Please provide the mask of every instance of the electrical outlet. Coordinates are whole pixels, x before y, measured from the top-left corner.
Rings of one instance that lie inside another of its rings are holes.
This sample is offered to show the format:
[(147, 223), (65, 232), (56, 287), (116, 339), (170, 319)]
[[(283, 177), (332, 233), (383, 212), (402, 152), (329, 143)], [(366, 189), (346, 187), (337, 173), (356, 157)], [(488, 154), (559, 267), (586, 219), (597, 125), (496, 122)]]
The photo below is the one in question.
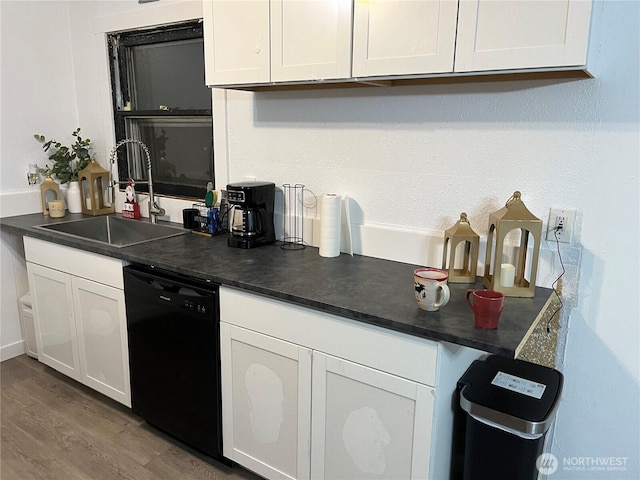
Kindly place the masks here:
[(575, 210), (571, 209), (550, 208), (549, 218), (546, 235), (546, 240), (553, 241), (557, 240), (562, 243), (571, 243), (574, 228), (575, 216)]
[(255, 182), (257, 177), (256, 176), (246, 175), (245, 176), (245, 181), (250, 181)]

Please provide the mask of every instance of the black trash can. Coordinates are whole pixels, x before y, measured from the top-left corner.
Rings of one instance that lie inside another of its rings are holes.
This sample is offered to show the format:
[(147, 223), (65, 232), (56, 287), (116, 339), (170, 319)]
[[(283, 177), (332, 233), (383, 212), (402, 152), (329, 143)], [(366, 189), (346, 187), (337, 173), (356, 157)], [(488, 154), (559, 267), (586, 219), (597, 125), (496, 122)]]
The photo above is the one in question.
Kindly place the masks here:
[(466, 430), (464, 446), (463, 479), (468, 480), (490, 479), (495, 480), (535, 480), (538, 476), (537, 460), (542, 452), (546, 433), (555, 416), (563, 384), (563, 376), (557, 370), (523, 361), (499, 356), (490, 356), (483, 360), (475, 360), (458, 382), (460, 406), (466, 414)]

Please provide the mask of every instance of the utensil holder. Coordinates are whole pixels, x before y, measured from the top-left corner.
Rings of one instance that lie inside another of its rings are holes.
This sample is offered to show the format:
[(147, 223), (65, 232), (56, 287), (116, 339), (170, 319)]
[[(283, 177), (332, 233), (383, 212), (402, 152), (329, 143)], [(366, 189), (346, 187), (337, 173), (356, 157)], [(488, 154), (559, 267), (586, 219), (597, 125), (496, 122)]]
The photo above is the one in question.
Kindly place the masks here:
[(283, 184), (284, 200), (283, 223), (284, 227), (282, 248), (288, 250), (297, 250), (305, 248), (304, 239), (304, 213), (303, 198), (305, 185), (301, 184)]

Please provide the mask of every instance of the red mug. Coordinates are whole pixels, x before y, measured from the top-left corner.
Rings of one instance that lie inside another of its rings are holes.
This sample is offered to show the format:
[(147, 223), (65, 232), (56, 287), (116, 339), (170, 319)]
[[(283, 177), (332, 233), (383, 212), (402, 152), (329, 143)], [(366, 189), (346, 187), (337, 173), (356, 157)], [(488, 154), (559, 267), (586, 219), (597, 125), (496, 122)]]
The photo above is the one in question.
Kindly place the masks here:
[(498, 323), (504, 304), (504, 294), (500, 292), (491, 290), (480, 290), (468, 289), (466, 295), (466, 299), (469, 306), (474, 313), (474, 319), (476, 327), (487, 329), (497, 329)]

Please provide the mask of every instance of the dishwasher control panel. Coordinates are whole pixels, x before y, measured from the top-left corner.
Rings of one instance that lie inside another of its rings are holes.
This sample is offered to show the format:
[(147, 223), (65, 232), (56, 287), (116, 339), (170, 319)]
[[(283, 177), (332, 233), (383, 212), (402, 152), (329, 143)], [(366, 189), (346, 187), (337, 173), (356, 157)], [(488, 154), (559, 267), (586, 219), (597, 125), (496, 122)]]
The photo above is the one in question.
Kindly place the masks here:
[(189, 300), (184, 300), (183, 305), (183, 307), (191, 311), (196, 312), (202, 314), (207, 314), (208, 312), (207, 306), (203, 304)]

